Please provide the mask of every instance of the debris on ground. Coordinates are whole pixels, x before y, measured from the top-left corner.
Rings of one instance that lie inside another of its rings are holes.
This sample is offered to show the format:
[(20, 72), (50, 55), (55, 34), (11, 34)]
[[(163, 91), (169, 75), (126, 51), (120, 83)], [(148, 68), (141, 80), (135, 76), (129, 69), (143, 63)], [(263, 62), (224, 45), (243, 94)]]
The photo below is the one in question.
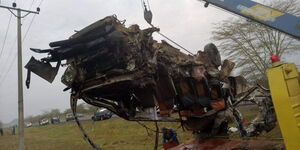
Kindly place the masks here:
[(206, 139), (208, 140), (200, 141), (192, 141), (185, 143), (182, 144), (176, 147), (169, 149), (170, 150), (284, 150), (285, 148), (283, 141), (262, 140), (242, 140), (224, 139)]

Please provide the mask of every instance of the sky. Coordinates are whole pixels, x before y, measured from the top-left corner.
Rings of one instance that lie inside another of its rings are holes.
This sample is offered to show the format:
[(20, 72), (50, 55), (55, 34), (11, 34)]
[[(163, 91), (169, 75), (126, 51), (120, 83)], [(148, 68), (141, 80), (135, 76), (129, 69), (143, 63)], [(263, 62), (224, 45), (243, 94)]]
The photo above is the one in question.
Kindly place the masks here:
[[(29, 48), (40, 48), (44, 49), (49, 48), (48, 44), (51, 42), (66, 39), (74, 33), (74, 30), (79, 30), (90, 24), (107, 16), (115, 14), (121, 20), (126, 19), (126, 25), (139, 24), (141, 28), (149, 27), (143, 18), (143, 12), (140, 0), (15, 0), (19, 8), (35, 10), (40, 4), (41, 11), (39, 15), (30, 14), (22, 20), (22, 31), (23, 37), (28, 30), (26, 37), (23, 41), (23, 66), (28, 62), (31, 56), (35, 56), (36, 58), (40, 58), (46, 55), (39, 55), (30, 51)], [(194, 0), (149, 0), (151, 9), (153, 14), (153, 24), (160, 28), (161, 32), (180, 44), (194, 53), (199, 50), (202, 50), (205, 44), (213, 42), (210, 38), (213, 24), (233, 16), (232, 14), (226, 12), (211, 6), (207, 8), (203, 7), (204, 3)], [(3, 52), (0, 58), (0, 120), (6, 123), (17, 118), (17, 103), (18, 99), (17, 92), (17, 71), (16, 54), (17, 50), (16, 45), (16, 18), (12, 16)], [(56, 77), (55, 81), (51, 84), (33, 74), (31, 77), (31, 86), (29, 90), (24, 87), (24, 105), (25, 117), (39, 114), (45, 111), (57, 108), (62, 111), (69, 107), (69, 93), (62, 90), (66, 87), (60, 82), (60, 78), (65, 68), (60, 68), (59, 74)], [(10, 16), (10, 12), (5, 9), (0, 9), (0, 51), (2, 47)], [(10, 6), (13, 0), (1, 0), (1, 5)], [(158, 40), (164, 39), (155, 33), (154, 38)], [(23, 80), (25, 80), (27, 71), (23, 68)], [(28, 28), (34, 16), (34, 19), (29, 29)], [(9, 72), (10, 65), (12, 66)]]

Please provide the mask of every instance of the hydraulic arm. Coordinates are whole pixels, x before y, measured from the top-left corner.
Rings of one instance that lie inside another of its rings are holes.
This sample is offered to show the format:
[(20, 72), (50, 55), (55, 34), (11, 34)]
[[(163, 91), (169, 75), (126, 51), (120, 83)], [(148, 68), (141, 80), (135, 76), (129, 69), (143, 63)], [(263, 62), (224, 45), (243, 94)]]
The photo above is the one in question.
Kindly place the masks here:
[(288, 13), (282, 12), (273, 8), (260, 4), (250, 0), (202, 0), (206, 2), (204, 7), (207, 7), (209, 3), (210, 4), (214, 5), (228, 11), (243, 17), (247, 18), (270, 27), (276, 30), (278, 30), (287, 34), (294, 37), (295, 38), (300, 39), (300, 18), (295, 16)]

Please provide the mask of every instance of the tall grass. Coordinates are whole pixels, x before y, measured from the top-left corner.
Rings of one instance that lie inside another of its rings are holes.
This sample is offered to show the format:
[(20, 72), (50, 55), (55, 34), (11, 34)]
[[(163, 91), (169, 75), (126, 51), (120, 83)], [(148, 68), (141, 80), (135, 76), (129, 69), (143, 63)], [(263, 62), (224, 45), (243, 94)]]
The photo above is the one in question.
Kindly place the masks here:
[[(94, 122), (83, 122), (83, 125), (88, 134), (102, 149), (107, 150), (144, 150), (153, 149), (154, 145), (155, 133), (150, 131), (148, 133), (145, 128), (141, 126), (135, 122), (131, 122), (118, 118), (114, 118), (109, 120)], [(90, 149), (89, 145), (84, 141), (75, 123), (70, 123), (26, 128), (25, 133), (25, 141), (26, 149), (31, 150), (81, 150)], [(0, 150), (16, 150), (18, 147), (18, 141), (17, 136), (7, 135), (7, 132), (6, 135), (0, 138)], [(184, 141), (192, 139), (192, 134), (189, 132), (183, 132), (181, 128), (178, 128), (180, 124), (176, 123), (159, 123), (159, 127), (168, 127), (172, 128), (176, 130), (180, 141)], [(150, 122), (143, 123), (150, 128), (155, 129), (154, 123)], [(160, 134), (159, 144), (159, 148), (162, 148), (161, 140), (161, 136)]]

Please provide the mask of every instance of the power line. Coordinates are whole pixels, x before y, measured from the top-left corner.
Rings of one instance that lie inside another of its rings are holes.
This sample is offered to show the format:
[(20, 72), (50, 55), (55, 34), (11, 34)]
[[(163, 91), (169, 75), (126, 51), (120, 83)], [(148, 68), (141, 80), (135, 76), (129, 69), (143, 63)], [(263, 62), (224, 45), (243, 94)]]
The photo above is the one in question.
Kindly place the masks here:
[(4, 40), (0, 54), (0, 61), (1, 59), (1, 58), (5, 45), (8, 33), (11, 21), (12, 17), (12, 14), (10, 14), (9, 22), (8, 23), (5, 35)]
[[(28, 28), (27, 29), (25, 33), (22, 41), (24, 42), (30, 29), (33, 22), (35, 18), (36, 14), (34, 14)], [(38, 8), (41, 6), (44, 0), (41, 0), (38, 6)], [(34, 0), (33, 0), (30, 7), (31, 8), (33, 4)]]
[[(8, 74), (12, 68), (13, 64), (15, 63), (16, 57), (18, 55), (14, 55), (12, 60), (10, 64), (9, 63), (9, 67), (7, 71), (7, 73), (6, 71), (3, 77), (2, 75), (2, 80), (0, 80), (1, 81), (0, 83), (0, 87), (1, 87), (3, 82), (6, 78)], [(36, 14), (33, 15), (35, 16), (33, 16), (31, 21), (26, 31), (22, 40), (22, 42), (24, 42), (27, 36), (30, 29), (35, 18)], [(9, 58), (12, 54), (12, 50), (14, 47), (17, 39), (16, 37), (14, 43), (13, 41), (13, 46), (11, 48), (11, 52), (7, 58)], [(44, 0), (41, 0), (38, 6), (39, 7), (41, 6)], [(32, 7), (33, 3), (34, 0), (33, 0), (30, 7)]]
[[(14, 47), (15, 47), (15, 43), (17, 42), (17, 37), (16, 37), (12, 45), (11, 46), (9, 53), (7, 58), (3, 63), (8, 62), (9, 58), (12, 56)], [(7, 72), (3, 73), (5, 74), (5, 76), (1, 75), (3, 76), (0, 76), (1, 78), (0, 79), (3, 79), (0, 81), (2, 81), (6, 78), (6, 76)], [(15, 60), (15, 59), (8, 64), (11, 64), (8, 66), (12, 66), (11, 65)], [(2, 82), (0, 82), (0, 88), (2, 84)], [(7, 63), (5, 63), (7, 64), (9, 63)], [(8, 70), (10, 70), (9, 68)], [(5, 67), (5, 64), (4, 65)], [(4, 76), (4, 79), (3, 78)]]
[[(23, 90), (23, 77), (22, 72), (23, 68), (22, 61), (22, 36), (21, 31), (22, 31), (21, 19), (25, 17), (29, 14), (39, 14), (39, 10), (40, 10), (38, 7), (37, 11), (32, 11), (19, 8), (16, 8), (17, 4), (15, 3), (13, 3), (13, 7), (4, 6), (0, 5), (1, 8), (8, 9), (17, 19), (17, 24), (18, 46), (17, 56), (18, 60), (17, 70), (18, 76), (18, 132), (19, 146), (19, 150), (23, 150), (25, 149), (24, 122), (24, 109)], [(22, 16), (22, 12), (28, 13)], [(16, 11), (17, 13), (16, 15), (13, 11)], [(9, 72), (8, 70), (7, 74)]]
[[(7, 59), (3, 61), (5, 67), (5, 64), (10, 64), (14, 62), (12, 62), (8, 63), (8, 61), (11, 56), (12, 56), (14, 48), (16, 45), (15, 45), (17, 41), (17, 35), (16, 38), (13, 39), (15, 39), (10, 48), (9, 52), (8, 57), (5, 58)], [(1, 78), (0, 79), (2, 79), (2, 80), (0, 81), (4, 80), (2, 78), (4, 77), (2, 76), (0, 76)], [(2, 82), (0, 82), (0, 87), (2, 83)], [(5, 63), (6, 61), (7, 63)]]
[[(3, 83), (3, 80), (5, 80), (8, 74), (12, 68), (13, 64), (15, 63), (16, 57), (16, 55), (17, 57), (16, 52), (12, 61), (9, 66), (8, 70), (3, 77), (4, 77), (2, 81), (1, 79), (0, 86), (1, 88), (1, 84)], [(26, 38), (32, 24), (36, 15), (34, 15), (29, 25), (29, 26), (26, 31), (22, 40), (22, 42), (24, 42)]]
[(39, 5), (37, 6), (40, 7), (41, 6), (44, 0), (41, 0)]
[[(22, 41), (24, 42), (30, 29), (33, 22), (35, 18), (36, 14), (34, 14), (28, 28), (27, 29), (25, 33)], [(37, 6), (40, 7), (41, 6), (44, 0), (41, 0), (39, 5)], [(33, 0), (30, 7), (31, 8), (33, 4), (34, 0)]]
[(22, 42), (24, 42), (30, 29), (32, 24), (34, 20), (36, 15), (35, 14), (32, 18), (32, 19), (26, 31), (22, 40)]
[(5, 71), (5, 74), (2, 79), (0, 83), (0, 88), (2, 86), (3, 82), (6, 78), (8, 74), (12, 68), (13, 64), (15, 64), (15, 61), (17, 57), (16, 52), (15, 55), (12, 62), (11, 62), (7, 71), (6, 73)]
[[(35, 18), (36, 14), (34, 14), (32, 18), (26, 31), (22, 40), (22, 42), (24, 42), (26, 38), (32, 24)], [(32, 0), (31, 4), (29, 8), (30, 10), (32, 8), (34, 1), (35, 0)], [(41, 0), (39, 5), (37, 6), (40, 7), (41, 6), (44, 0)]]
[[(10, 57), (12, 53), (12, 49), (13, 49), (17, 40), (17, 36), (16, 35), (14, 42), (13, 42), (11, 47), (10, 52), (6, 60), (6, 61), (2, 62), (4, 63), (8, 60), (9, 60), (9, 56)], [(0, 54), (0, 57), (1, 59), (1, 55), (3, 51), (4, 47), (4, 46), (3, 44), (2, 50)], [(12, 17), (12, 12), (10, 15), (9, 23), (10, 25), (10, 21)], [(32, 7), (33, 2), (32, 2), (30, 7)], [(16, 0), (14, 0), (14, 3), (16, 3)], [(24, 18), (23, 20), (24, 22), (26, 18)], [(9, 24), (8, 27), (9, 29)], [(1, 65), (1, 61), (0, 63)], [(1, 87), (1, 83), (0, 85)]]

